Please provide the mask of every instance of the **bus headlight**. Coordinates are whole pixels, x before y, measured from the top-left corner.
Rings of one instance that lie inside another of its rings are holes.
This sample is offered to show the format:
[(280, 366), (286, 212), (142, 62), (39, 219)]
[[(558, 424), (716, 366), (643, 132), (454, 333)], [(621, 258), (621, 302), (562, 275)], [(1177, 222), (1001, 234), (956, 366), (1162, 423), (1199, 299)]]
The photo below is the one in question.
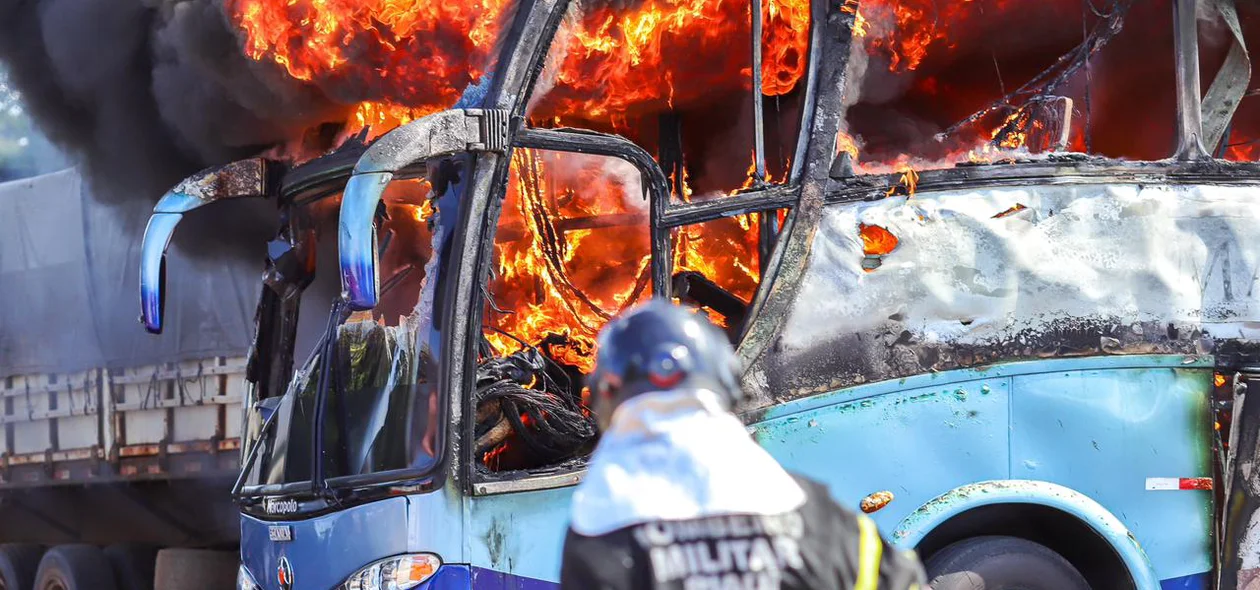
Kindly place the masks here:
[(441, 560), (435, 554), (419, 553), (391, 557), (374, 562), (352, 574), (337, 590), (406, 590), (416, 587), (433, 576), (441, 565)]
[(261, 590), (243, 564), (239, 566), (236, 584), (237, 590)]

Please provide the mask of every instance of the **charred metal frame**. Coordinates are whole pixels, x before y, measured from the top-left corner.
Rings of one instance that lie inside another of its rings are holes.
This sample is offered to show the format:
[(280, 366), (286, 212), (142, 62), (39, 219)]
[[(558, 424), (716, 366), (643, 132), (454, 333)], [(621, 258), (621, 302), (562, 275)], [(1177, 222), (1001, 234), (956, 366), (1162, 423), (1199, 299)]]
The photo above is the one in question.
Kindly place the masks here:
[[(807, 260), (812, 237), (822, 213), (833, 160), (837, 158), (836, 143), (843, 116), (842, 102), (857, 6), (856, 0), (835, 3), (815, 0), (811, 5), (810, 51), (805, 103), (802, 114), (802, 124), (787, 195), (771, 189), (739, 198), (749, 210), (791, 201), (794, 205), (785, 222), (748, 313), (748, 319), (737, 352), (746, 367), (764, 353), (773, 339), (792, 301)], [(679, 207), (678, 214), (704, 218), (721, 213), (723, 209), (701, 210), (701, 206)]]
[(765, 184), (766, 176), (764, 118), (764, 95), (762, 90), (763, 80), (762, 63), (763, 59), (762, 50), (762, 13), (760, 0), (750, 0), (751, 25), (750, 29), (751, 51), (752, 62), (751, 67), (751, 92), (753, 107), (754, 123), (754, 145), (753, 149), (754, 169), (754, 182), (756, 187), (760, 188)]
[[(645, 184), (643, 188), (649, 199), (651, 226), (660, 227), (670, 196), (669, 182), (656, 162), (648, 152), (636, 144), (620, 136), (573, 129), (541, 129), (525, 128), (518, 133), (513, 142), (514, 147), (614, 157), (629, 162), (641, 172)], [(666, 293), (666, 286), (669, 282), (672, 259), (669, 255), (669, 236), (667, 232), (654, 231), (651, 238), (653, 291)]]
[[(754, 147), (753, 151), (754, 165), (754, 186), (759, 189), (766, 185), (763, 75), (763, 48), (762, 44), (763, 28), (763, 18), (760, 0), (750, 0), (751, 30), (751, 48), (752, 60), (751, 71), (752, 79), (751, 90), (754, 118)], [(777, 216), (761, 214), (758, 219), (759, 243), (758, 256), (760, 272), (764, 274), (768, 267), (774, 240), (779, 230)]]
[[(456, 425), (458, 435), (450, 440), (446, 460), (452, 462), (449, 472), (460, 475), (466, 494), (476, 493), (473, 483), (476, 471), (473, 445), (475, 424), (473, 420), (461, 420), (465, 408), (472, 408), (475, 390), (477, 337), (480, 333), (483, 309), (480, 303), (489, 273), (480, 276), (493, 259), (494, 232), (505, 194), (511, 156), (511, 148), (504, 153), (480, 152), (475, 155), (462, 222), (460, 235), (455, 237), (448, 275), (454, 279), (445, 283), (440, 297), (457, 309), (469, 312), (453, 314), (446, 335), (447, 362), (442, 364), (441, 382), (445, 384), (449, 403), (448, 423)], [(521, 3), (512, 28), (506, 34), (491, 88), (481, 106), (487, 109), (501, 109), (510, 114), (509, 137), (516, 137), (525, 126), (526, 106), (541, 72), (551, 42), (570, 4), (569, 0), (534, 0)]]
[(1173, 157), (1177, 160), (1202, 160), (1212, 158), (1202, 142), (1203, 128), (1197, 24), (1197, 0), (1175, 0), (1173, 4), (1174, 32), (1176, 51), (1176, 79), (1178, 114), (1178, 146)]
[[(1063, 155), (1040, 160), (1015, 161), (993, 165), (969, 166), (921, 171), (915, 195), (966, 188), (988, 188), (1012, 186), (1117, 183), (1216, 184), (1260, 186), (1260, 163), (1238, 163), (1213, 160), (1130, 162), (1072, 155)], [(856, 177), (833, 182), (825, 195), (825, 204), (833, 204), (884, 199), (889, 189), (897, 185), (897, 175), (873, 175)]]
[[(653, 232), (667, 235), (655, 239), (669, 240), (673, 228), (751, 213), (762, 213), (761, 242), (761, 279), (747, 316), (755, 323), (758, 309), (774, 283), (782, 250), (803, 196), (816, 181), (806, 174), (816, 172), (817, 166), (806, 164), (825, 157), (829, 168), (839, 120), (835, 118), (833, 130), (817, 126), (819, 112), (832, 106), (820, 101), (829, 93), (818, 82), (838, 66), (841, 77), (847, 64), (853, 16), (838, 4), (815, 0), (811, 4), (809, 43), (800, 129), (787, 184), (769, 186), (759, 181), (755, 189), (737, 195), (690, 203), (668, 203), (659, 217), (660, 223), (653, 223)], [(753, 66), (753, 93), (756, 113), (761, 114), (760, 67)], [(756, 144), (754, 157), (759, 164), (760, 178), (764, 180), (764, 139)], [(779, 228), (773, 216), (763, 214), (786, 208), (790, 211), (783, 227)], [(754, 62), (760, 62), (761, 36), (754, 31), (752, 35)], [(754, 119), (755, 137), (764, 137), (763, 116)], [(751, 0), (755, 26), (760, 24), (760, 2)], [(748, 323), (739, 346), (744, 347), (751, 332)], [(832, 114), (838, 113), (839, 100), (837, 96)]]

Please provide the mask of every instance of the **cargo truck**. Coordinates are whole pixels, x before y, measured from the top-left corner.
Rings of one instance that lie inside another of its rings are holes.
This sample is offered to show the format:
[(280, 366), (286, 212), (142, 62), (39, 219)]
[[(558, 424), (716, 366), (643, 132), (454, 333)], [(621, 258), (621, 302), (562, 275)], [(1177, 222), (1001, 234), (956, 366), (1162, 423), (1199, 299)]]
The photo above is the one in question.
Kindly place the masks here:
[[(184, 316), (164, 338), (134, 337), (134, 253), (149, 206), (129, 208), (99, 204), (75, 169), (0, 184), (0, 589), (225, 589), (236, 571), (239, 524), (229, 493), (237, 473), (245, 367), (252, 296), (229, 288), (231, 284), (253, 285), (257, 272), (255, 264), (216, 260), (214, 267), (199, 272), (200, 294), (185, 291)], [(176, 265), (188, 269), (192, 259), (172, 254)]]

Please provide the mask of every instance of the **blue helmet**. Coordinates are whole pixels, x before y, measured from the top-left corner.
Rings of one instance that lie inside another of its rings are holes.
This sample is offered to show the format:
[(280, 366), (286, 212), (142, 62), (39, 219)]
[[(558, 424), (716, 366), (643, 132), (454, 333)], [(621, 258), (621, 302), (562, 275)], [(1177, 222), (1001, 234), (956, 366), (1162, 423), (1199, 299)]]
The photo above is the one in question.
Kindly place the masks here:
[(600, 333), (595, 368), (588, 381), (591, 394), (591, 408), (598, 418), (601, 429), (606, 429), (616, 408), (624, 401), (642, 393), (678, 389), (708, 389), (720, 395), (730, 409), (743, 398), (739, 383), (740, 363), (726, 334), (693, 310), (672, 304), (662, 299), (655, 299), (634, 307), (609, 322)]

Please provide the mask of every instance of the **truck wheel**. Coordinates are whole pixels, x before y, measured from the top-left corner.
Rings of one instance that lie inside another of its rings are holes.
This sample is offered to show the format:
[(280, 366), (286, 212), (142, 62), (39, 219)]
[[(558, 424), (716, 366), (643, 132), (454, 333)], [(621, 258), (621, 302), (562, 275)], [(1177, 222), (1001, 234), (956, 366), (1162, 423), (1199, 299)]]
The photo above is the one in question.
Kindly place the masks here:
[(105, 548), (104, 552), (110, 562), (114, 572), (117, 590), (153, 590), (154, 586), (155, 564), (157, 551), (156, 547), (139, 544), (116, 544)]
[(39, 564), (34, 590), (116, 590), (113, 573), (108, 560), (100, 549), (94, 546), (76, 544), (56, 546), (45, 553)]
[(44, 550), (41, 546), (30, 544), (0, 544), (0, 590), (28, 590), (32, 587), (40, 560)]
[(986, 536), (967, 539), (951, 544), (930, 557), (925, 565), (930, 582), (929, 587), (936, 590), (1090, 590), (1090, 586), (1076, 569), (1063, 557), (1044, 546), (1021, 538), (1001, 536)]
[(156, 568), (154, 583), (154, 590), (218, 590), (235, 587), (237, 573), (239, 566), (239, 556), (236, 552), (191, 549), (163, 549), (157, 553)]

